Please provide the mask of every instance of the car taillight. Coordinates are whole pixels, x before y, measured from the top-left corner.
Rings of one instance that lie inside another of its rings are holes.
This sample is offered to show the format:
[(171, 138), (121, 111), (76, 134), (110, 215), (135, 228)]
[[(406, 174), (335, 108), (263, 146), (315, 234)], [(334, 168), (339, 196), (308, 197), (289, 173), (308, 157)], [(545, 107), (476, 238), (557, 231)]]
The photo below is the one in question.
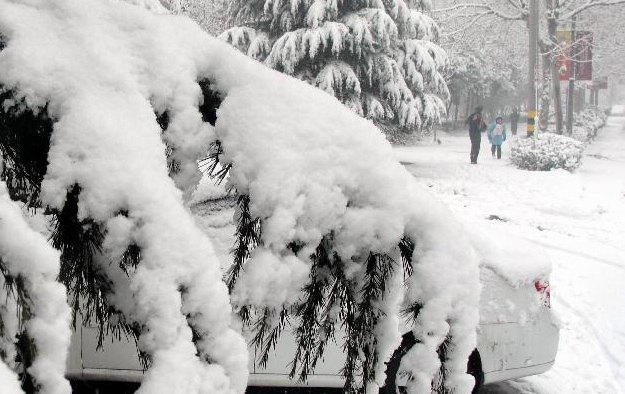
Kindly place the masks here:
[(538, 280), (537, 279), (534, 283), (535, 288), (538, 293), (539, 293), (542, 300), (544, 306), (550, 307), (550, 286), (548, 281)]

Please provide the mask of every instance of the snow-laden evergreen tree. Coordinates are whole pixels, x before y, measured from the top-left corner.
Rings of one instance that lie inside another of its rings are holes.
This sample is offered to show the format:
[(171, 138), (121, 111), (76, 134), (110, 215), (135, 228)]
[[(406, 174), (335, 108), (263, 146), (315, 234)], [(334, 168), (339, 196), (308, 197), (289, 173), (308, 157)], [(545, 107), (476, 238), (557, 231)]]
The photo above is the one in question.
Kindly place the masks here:
[(425, 0), (230, 0), (228, 12), (230, 28), (219, 36), (226, 41), (250, 56), (275, 69), (304, 80), (334, 96), (355, 112), (380, 124), (392, 125), (406, 131), (421, 130), (439, 122), (450, 94), (441, 73), (449, 61), (445, 52), (437, 43), (440, 28), (425, 12), (431, 4)]

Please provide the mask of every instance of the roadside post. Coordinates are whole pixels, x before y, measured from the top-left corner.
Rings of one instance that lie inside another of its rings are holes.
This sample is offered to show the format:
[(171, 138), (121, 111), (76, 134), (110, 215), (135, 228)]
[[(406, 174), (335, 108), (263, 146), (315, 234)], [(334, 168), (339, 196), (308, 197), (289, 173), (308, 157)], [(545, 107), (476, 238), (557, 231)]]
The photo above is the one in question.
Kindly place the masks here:
[(528, 83), (527, 132), (528, 137), (534, 136), (536, 115), (537, 111), (536, 83), (535, 79), (536, 67), (538, 52), (538, 31), (539, 27), (538, 18), (538, 0), (530, 0), (529, 9), (529, 62)]
[(569, 75), (567, 97), (567, 121), (566, 125), (567, 133), (570, 137), (572, 135), (573, 125), (573, 115), (574, 105), (573, 105), (576, 74), (576, 66), (577, 58), (576, 60), (577, 51), (573, 50), (572, 48), (577, 48), (576, 35), (576, 15), (574, 15), (572, 21), (571, 40), (571, 49), (569, 52), (569, 62), (570, 66)]

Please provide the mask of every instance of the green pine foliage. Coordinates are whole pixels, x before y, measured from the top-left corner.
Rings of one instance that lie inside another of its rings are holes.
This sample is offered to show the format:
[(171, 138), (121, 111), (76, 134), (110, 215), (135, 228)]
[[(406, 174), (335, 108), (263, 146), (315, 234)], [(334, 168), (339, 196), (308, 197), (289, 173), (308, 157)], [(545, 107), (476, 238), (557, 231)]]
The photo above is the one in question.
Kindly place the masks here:
[(438, 46), (439, 28), (433, 20), (425, 14), (429, 5), (424, 0), (346, 0), (340, 1), (312, 0), (229, 0), (228, 11), (230, 28), (219, 36), (243, 52), (273, 68), (303, 80), (333, 95), (356, 113), (387, 127), (391, 125), (406, 132), (426, 129), (439, 122), (445, 111), (445, 102), (450, 97), (442, 73), (448, 62), (446, 52)]
[[(52, 209), (44, 205), (40, 199), (41, 184), (47, 170), (50, 141), (55, 120), (49, 113), (47, 105), (35, 110), (29, 107), (17, 93), (0, 85), (0, 152), (2, 156), (2, 180), (6, 183), (9, 194), (13, 200), (20, 201), (32, 211), (42, 210), (51, 222), (50, 243), (61, 252), (59, 280), (68, 288), (68, 299), (73, 311), (74, 326), (80, 316), (83, 322), (94, 323), (98, 328), (98, 348), (102, 347), (105, 336), (132, 338), (136, 341), (142, 328), (135, 322), (130, 321), (107, 300), (115, 290), (113, 284), (97, 260), (102, 254), (102, 245), (105, 235), (104, 225), (89, 218), (79, 219), (78, 210), (81, 188), (77, 183), (68, 191), (63, 209)], [(20, 323), (29, 319), (29, 301), (28, 294), (18, 278), (9, 277), (0, 260), (0, 271), (3, 275), (5, 285), (10, 287), (8, 294), (18, 301)], [(220, 100), (207, 81), (201, 81), (200, 85), (205, 98), (200, 110), (204, 121), (214, 124), (218, 105)], [(136, 245), (129, 245), (119, 261), (109, 262), (118, 265), (129, 277), (141, 259), (141, 249)], [(32, 348), (26, 332), (22, 330), (17, 343), (20, 357), (28, 368), (36, 350)], [(169, 113), (156, 113), (157, 121), (164, 131), (169, 123)], [(171, 157), (172, 149), (168, 148), (170, 173), (175, 174), (180, 166)], [(26, 372), (23, 385), (27, 392), (33, 392), (30, 376)], [(149, 363), (149, 356), (139, 351), (140, 360), (146, 368)], [(215, 152), (222, 152), (217, 141)], [(0, 335), (4, 334), (0, 317)], [(127, 216), (127, 212), (119, 211), (120, 215)], [(0, 50), (4, 47), (0, 37)], [(227, 174), (228, 166), (222, 173)]]
[[(327, 233), (309, 257), (312, 264), (308, 282), (301, 290), (301, 295), (296, 303), (277, 310), (265, 306), (247, 305), (237, 305), (239, 315), (244, 323), (254, 334), (252, 342), (257, 351), (257, 364), (265, 366), (283, 331), (288, 327), (294, 330), (296, 345), (295, 353), (291, 364), (290, 377), (305, 382), (323, 356), (328, 343), (337, 340), (342, 343), (346, 360), (341, 372), (345, 379), (344, 389), (346, 393), (364, 393), (367, 383), (374, 381), (376, 369), (382, 361), (376, 347), (377, 342), (374, 330), (385, 313), (379, 308), (388, 294), (391, 275), (400, 269), (406, 281), (413, 273), (413, 255), (416, 247), (414, 241), (404, 236), (397, 246), (399, 259), (372, 251), (361, 262), (365, 268), (364, 274), (357, 278), (348, 278), (346, 262), (342, 261), (335, 249), (333, 233)], [(253, 215), (250, 208), (252, 201), (249, 195), (232, 190), (238, 196), (235, 211), (235, 237), (232, 250), (233, 262), (224, 279), (231, 293), (237, 285), (237, 280), (244, 271), (253, 250), (262, 244), (263, 219)], [(213, 145), (206, 159), (206, 173), (218, 182), (224, 181), (228, 176), (231, 165), (220, 162), (223, 149), (218, 139)], [(450, 341), (446, 341), (440, 346), (439, 354), (441, 365), (438, 381), (432, 383), (433, 393), (451, 394), (444, 385), (446, 354)], [(221, 101), (218, 94), (211, 90), (203, 88), (205, 103), (210, 102), (209, 106), (204, 106), (211, 114), (215, 113)], [(401, 314), (414, 322), (421, 309), (421, 304), (410, 304), (405, 306)], [(295, 255), (300, 254), (305, 246), (295, 241), (286, 246)], [(346, 337), (337, 338), (336, 331), (341, 328)], [(410, 346), (417, 342), (412, 335)], [(397, 349), (404, 355), (408, 349)], [(211, 85), (205, 81), (204, 86)]]
[[(110, 334), (118, 338), (122, 336), (136, 339), (140, 328), (125, 320), (121, 314), (107, 302), (107, 297), (113, 290), (112, 285), (106, 275), (94, 261), (95, 256), (100, 253), (104, 237), (103, 226), (90, 219), (78, 220), (78, 202), (80, 195), (80, 185), (76, 185), (68, 191), (64, 207), (60, 210), (51, 209), (43, 205), (39, 197), (42, 183), (47, 167), (47, 159), (54, 120), (50, 115), (47, 106), (32, 111), (15, 93), (0, 86), (0, 151), (2, 155), (2, 178), (12, 199), (23, 202), (30, 210), (42, 210), (49, 218), (52, 225), (50, 240), (53, 246), (61, 252), (61, 263), (59, 279), (67, 288), (75, 324), (78, 313), (85, 322), (93, 321), (99, 328), (98, 347), (102, 346), (105, 334)], [(4, 277), (5, 284), (14, 284), (8, 293), (16, 298), (21, 311), (28, 310), (29, 300), (28, 295), (24, 288), (19, 286), (19, 278)], [(141, 251), (135, 246), (130, 246), (118, 264), (125, 270), (137, 263)], [(20, 313), (18, 317), (21, 323), (28, 319), (28, 314)], [(32, 357), (22, 357), (26, 366)], [(5, 272), (1, 260), (0, 271)], [(145, 366), (148, 360), (142, 355)], [(23, 332), (20, 338), (27, 334)]]
[[(414, 251), (414, 243), (408, 239), (403, 239), (398, 246), (402, 261), (396, 261), (390, 256), (371, 252), (364, 262), (366, 269), (362, 280), (348, 279), (345, 272), (345, 264), (334, 250), (333, 234), (327, 234), (310, 257), (312, 264), (309, 281), (302, 289), (301, 300), (294, 305), (277, 310), (251, 305), (240, 306), (239, 314), (244, 322), (255, 334), (253, 342), (259, 352), (257, 361), (262, 367), (266, 364), (283, 330), (289, 325), (294, 329), (297, 347), (291, 364), (290, 377), (303, 382), (312, 374), (318, 362), (323, 356), (328, 343), (335, 340), (335, 332), (340, 327), (345, 333), (343, 349), (347, 357), (341, 372), (345, 379), (345, 391), (349, 393), (363, 393), (367, 383), (375, 379), (375, 369), (381, 361), (376, 348), (375, 326), (384, 315), (378, 306), (387, 294), (387, 285), (394, 270), (403, 270), (406, 279), (412, 274), (412, 255)], [(233, 250), (233, 264), (226, 277), (228, 288), (232, 291), (236, 285), (237, 279), (243, 270), (252, 250), (262, 243), (262, 220), (251, 215), (249, 207), (250, 199), (248, 195), (239, 195), (238, 200), (235, 240)], [(420, 310), (419, 305), (410, 305), (403, 312), (415, 320)], [(296, 254), (302, 250), (302, 246), (292, 242), (288, 248)], [(212, 168), (218, 168), (217, 162), (213, 162)]]
[[(0, 348), (0, 361), (4, 360), (9, 361), (19, 361), (28, 366), (31, 365), (36, 351), (34, 344), (30, 339), (23, 323), (31, 317), (32, 302), (25, 285), (23, 277), (19, 276), (13, 277), (3, 265), (3, 261), (0, 258), (0, 286), (3, 286), (4, 293), (11, 299), (0, 300), (0, 308), (4, 308), (3, 303), (15, 302), (17, 309), (16, 311), (19, 324), (17, 335), (15, 338), (8, 338), (8, 334), (1, 314), (0, 317), (0, 337), (7, 339), (15, 344), (16, 356), (16, 360), (7, 360), (7, 355)], [(27, 373), (22, 373), (20, 376), (22, 386), (25, 392), (30, 393), (34, 392), (35, 384), (34, 379)]]

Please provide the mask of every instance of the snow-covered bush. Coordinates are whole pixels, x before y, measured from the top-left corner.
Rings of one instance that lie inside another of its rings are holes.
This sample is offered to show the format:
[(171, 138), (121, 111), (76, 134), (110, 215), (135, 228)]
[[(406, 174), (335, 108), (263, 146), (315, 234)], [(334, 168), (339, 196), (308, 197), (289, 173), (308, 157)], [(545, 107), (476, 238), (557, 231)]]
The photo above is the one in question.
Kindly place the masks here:
[(585, 143), (592, 141), (597, 136), (598, 130), (605, 125), (608, 117), (605, 109), (601, 107), (586, 107), (583, 111), (574, 114), (573, 138), (577, 139)]
[(448, 89), (441, 73), (448, 62), (446, 52), (436, 44), (439, 34), (439, 26), (424, 12), (430, 1), (419, 0), (360, 1), (230, 0), (229, 9), (230, 24), (235, 26), (219, 36), (243, 52), (275, 69), (297, 77), (333, 95), (359, 115), (375, 121), (383, 121), (405, 131), (415, 131), (438, 123), (445, 112), (444, 100), (449, 98)]
[[(601, 107), (587, 107), (579, 113), (574, 113), (572, 135), (570, 136), (586, 145), (592, 141), (597, 136), (598, 130), (606, 124), (607, 118), (607, 114), (605, 109)], [(550, 122), (545, 131), (548, 133), (555, 133), (556, 129), (554, 121), (554, 114), (553, 111), (550, 115)]]
[(532, 137), (518, 140), (511, 148), (510, 160), (520, 169), (536, 171), (547, 171), (560, 168), (565, 170), (572, 171), (580, 166), (584, 145), (579, 141), (568, 137), (550, 133), (539, 133)]
[[(97, 322), (102, 329), (122, 327), (139, 336), (139, 348), (151, 357), (139, 394), (236, 394), (246, 390), (248, 349), (231, 312), (234, 306), (245, 323), (256, 329), (262, 350), (268, 353), (288, 318), (295, 325), (297, 346), (292, 375), (307, 376), (340, 325), (346, 332), (345, 386), (351, 393), (364, 388), (373, 394), (385, 380), (385, 363), (401, 341), (400, 314), (404, 312), (414, 319), (413, 333), (418, 343), (406, 353), (401, 367), (415, 378), (409, 380), (410, 392), (430, 394), (434, 380), (435, 390), (469, 394), (474, 381), (466, 372), (467, 358), (475, 347), (479, 289), (477, 257), (462, 229), (395, 159), (390, 145), (372, 123), (356, 115), (323, 91), (263, 66), (206, 33), (187, 18), (155, 14), (123, 2), (84, 0), (0, 0), (0, 139), (9, 196), (29, 208), (48, 213), (52, 244), (61, 254), (48, 253), (44, 280), (56, 273), (53, 257), (60, 257), (59, 279), (66, 285), (73, 310)], [(197, 162), (209, 153), (238, 198), (234, 260), (226, 282), (210, 241), (198, 228), (184, 202), (200, 179)], [(30, 372), (45, 394), (67, 394), (62, 359), (67, 350), (66, 326), (52, 332), (41, 330), (51, 346), (36, 346), (37, 356)], [(39, 257), (29, 241), (8, 245), (31, 257)], [(45, 325), (67, 323), (54, 303), (57, 321), (42, 313)], [(38, 360), (55, 364), (40, 376)], [(13, 260), (2, 258), (0, 267), (13, 269)], [(11, 360), (2, 360), (0, 371), (5, 376)], [(56, 297), (41, 297), (46, 302), (56, 302)]]

